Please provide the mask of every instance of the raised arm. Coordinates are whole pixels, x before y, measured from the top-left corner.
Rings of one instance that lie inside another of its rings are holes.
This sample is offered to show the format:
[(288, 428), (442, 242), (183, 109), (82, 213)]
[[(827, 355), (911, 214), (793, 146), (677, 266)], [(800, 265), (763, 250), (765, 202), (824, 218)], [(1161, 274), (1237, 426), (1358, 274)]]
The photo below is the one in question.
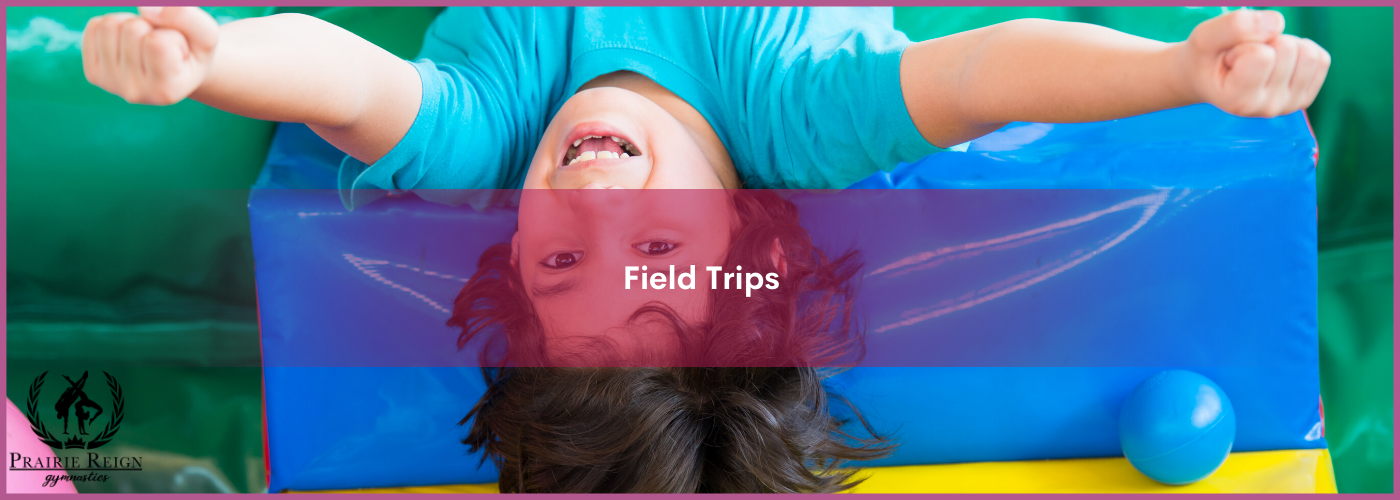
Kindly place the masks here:
[(948, 147), (989, 133), (1012, 121), (1065, 123), (1114, 119), (1206, 101), (1237, 116), (1274, 117), (1310, 106), (1323, 82), (1331, 60), (1326, 51), (1312, 41), (1282, 34), (1283, 18), (1278, 12), (1241, 10), (1199, 24), (1185, 42), (1162, 43), (1087, 24), (1030, 19), (1013, 21), (919, 43), (907, 48), (901, 62), (901, 84), (906, 105), (921, 134), (934, 145)]
[(336, 147), (364, 163), (373, 163), (390, 150), (408, 131), (418, 111), (422, 88), (416, 70), (407, 62), (341, 28), (307, 15), (285, 14), (240, 20), (219, 26), (210, 15), (195, 7), (142, 8), (140, 16), (120, 12), (91, 19), (84, 32), (82, 47), (85, 74), (90, 82), (135, 104), (169, 105), (188, 97), (225, 111), (258, 119), (305, 123)]

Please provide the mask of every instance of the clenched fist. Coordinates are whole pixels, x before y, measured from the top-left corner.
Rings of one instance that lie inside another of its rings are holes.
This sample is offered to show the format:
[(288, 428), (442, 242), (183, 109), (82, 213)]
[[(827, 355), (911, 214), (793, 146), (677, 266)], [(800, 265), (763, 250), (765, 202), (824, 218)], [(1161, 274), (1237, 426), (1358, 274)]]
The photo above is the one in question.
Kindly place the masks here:
[(189, 96), (202, 84), (209, 72), (219, 36), (219, 25), (209, 14), (196, 7), (142, 7), (139, 16), (126, 13), (115, 13), (97, 17), (89, 21), (84, 31), (82, 45), (84, 72), (89, 82), (132, 103), (163, 105), (173, 104)]
[(1187, 41), (1180, 45), (1181, 62), (1188, 77), (1188, 85), (1201, 99), (1235, 115), (1251, 117), (1273, 117), (1291, 113), (1309, 106), (1315, 98), (1324, 80), (1330, 64), (1330, 55), (1313, 41), (1283, 34), (1284, 18), (1279, 12), (1271, 11), (1238, 10), (1204, 22), (1194, 29)]

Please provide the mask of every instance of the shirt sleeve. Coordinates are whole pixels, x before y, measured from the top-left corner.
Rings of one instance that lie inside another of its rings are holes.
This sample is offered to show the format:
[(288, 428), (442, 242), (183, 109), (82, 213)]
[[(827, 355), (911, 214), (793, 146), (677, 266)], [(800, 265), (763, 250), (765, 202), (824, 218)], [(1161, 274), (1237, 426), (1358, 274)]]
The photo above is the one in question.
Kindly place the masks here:
[(881, 170), (891, 171), (901, 162), (910, 162), (942, 150), (926, 141), (916, 128), (904, 102), (900, 79), (900, 63), (904, 49), (911, 43), (904, 34), (894, 29), (891, 10), (812, 8), (799, 17), (797, 40), (779, 58), (777, 76), (766, 89), (769, 99), (755, 100), (770, 108), (766, 113), (774, 149), (768, 154), (775, 171), (767, 172), (769, 179), (754, 179), (764, 187), (811, 189), (842, 189)]
[(427, 34), (418, 61), (411, 63), (420, 76), (422, 91), (420, 106), (411, 128), (390, 152), (371, 165), (346, 156), (341, 165), (338, 180), (343, 202), (352, 209), (388, 193), (410, 190), (424, 199), (452, 204), (471, 203), (478, 206), (487, 203), (491, 194), (481, 191), (519, 187), (551, 111), (562, 92), (566, 59), (565, 47), (542, 44), (560, 37), (536, 37), (536, 31), (562, 22), (563, 11), (547, 11), (543, 17), (531, 9), (448, 8), (434, 21)]

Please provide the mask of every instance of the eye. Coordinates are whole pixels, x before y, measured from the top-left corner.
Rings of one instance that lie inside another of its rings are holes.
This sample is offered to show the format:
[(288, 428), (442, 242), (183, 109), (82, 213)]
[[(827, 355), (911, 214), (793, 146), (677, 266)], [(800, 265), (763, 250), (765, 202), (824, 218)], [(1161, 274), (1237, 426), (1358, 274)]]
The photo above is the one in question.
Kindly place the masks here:
[(582, 257), (582, 252), (562, 252), (548, 256), (541, 263), (542, 266), (552, 269), (566, 269), (572, 267), (577, 264)]
[(667, 254), (673, 251), (681, 245), (677, 243), (661, 240), (656, 240), (637, 244), (632, 246), (648, 256), (659, 256)]

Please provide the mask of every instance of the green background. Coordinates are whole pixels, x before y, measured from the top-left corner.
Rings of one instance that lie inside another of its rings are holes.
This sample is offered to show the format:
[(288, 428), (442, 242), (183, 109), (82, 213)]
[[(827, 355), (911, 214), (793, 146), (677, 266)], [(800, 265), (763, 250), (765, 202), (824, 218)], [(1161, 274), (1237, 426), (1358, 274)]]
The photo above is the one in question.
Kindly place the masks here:
[[(7, 7), (7, 395), (21, 406), (29, 385), (40, 372), (110, 371), (124, 386), (128, 403), (122, 430), (104, 452), (155, 457), (141, 474), (117, 474), (109, 483), (79, 484), (80, 491), (261, 491), (266, 485), (262, 463), (261, 388), (252, 259), (246, 209), (247, 189), (256, 177), (272, 133), (272, 124), (230, 115), (189, 100), (170, 107), (135, 106), (84, 82), (78, 43), (87, 18), (122, 8), (31, 8)], [(1329, 443), (1341, 492), (1390, 492), (1393, 488), (1393, 10), (1387, 8), (1283, 8), (1289, 33), (1317, 40), (1334, 58), (1326, 85), (1308, 114), (1321, 146), (1318, 170), (1319, 268), (1319, 318), (1322, 386)], [(1222, 8), (1158, 8), (973, 7), (969, 8), (896, 8), (896, 26), (918, 41), (1022, 17), (1089, 22), (1164, 41), (1182, 41), (1194, 25), (1222, 12)], [(311, 14), (341, 25), (403, 57), (413, 57), (437, 8), (242, 8), (208, 8), (220, 22), (288, 10)]]

